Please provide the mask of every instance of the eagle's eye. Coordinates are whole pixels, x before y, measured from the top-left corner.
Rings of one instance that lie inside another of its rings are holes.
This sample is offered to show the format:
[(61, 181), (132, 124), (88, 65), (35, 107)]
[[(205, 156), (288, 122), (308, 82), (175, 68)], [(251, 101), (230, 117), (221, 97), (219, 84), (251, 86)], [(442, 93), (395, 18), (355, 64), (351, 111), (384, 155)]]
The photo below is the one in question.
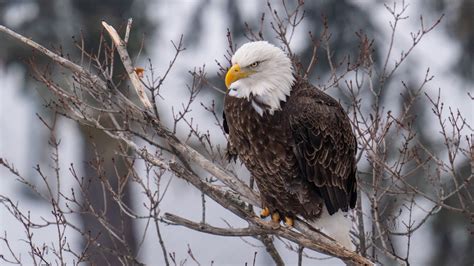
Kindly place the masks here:
[(260, 63), (261, 62), (257, 61), (255, 62), (251, 64), (250, 63), (250, 67), (254, 68), (258, 66)]

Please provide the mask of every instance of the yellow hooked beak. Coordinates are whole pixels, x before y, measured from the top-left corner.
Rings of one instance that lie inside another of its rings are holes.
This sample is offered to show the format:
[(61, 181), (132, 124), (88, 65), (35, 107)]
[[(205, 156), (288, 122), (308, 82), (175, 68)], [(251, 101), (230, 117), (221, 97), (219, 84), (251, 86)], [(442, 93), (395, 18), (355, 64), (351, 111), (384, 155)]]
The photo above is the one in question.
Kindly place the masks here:
[(240, 79), (247, 77), (254, 72), (250, 71), (245, 71), (241, 70), (239, 64), (234, 64), (228, 71), (225, 78), (225, 83), (227, 88), (229, 89), (230, 85), (234, 82)]

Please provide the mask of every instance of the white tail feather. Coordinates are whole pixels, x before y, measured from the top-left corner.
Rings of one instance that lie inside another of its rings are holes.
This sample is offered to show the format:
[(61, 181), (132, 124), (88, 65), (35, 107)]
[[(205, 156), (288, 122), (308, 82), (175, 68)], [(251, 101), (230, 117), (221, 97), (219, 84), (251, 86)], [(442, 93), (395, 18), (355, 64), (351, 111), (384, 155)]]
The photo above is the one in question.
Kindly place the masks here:
[(353, 251), (356, 249), (351, 240), (350, 232), (352, 225), (349, 213), (344, 213), (341, 211), (339, 211), (330, 216), (325, 206), (319, 219), (312, 223), (314, 227), (319, 229), (342, 245), (346, 248)]

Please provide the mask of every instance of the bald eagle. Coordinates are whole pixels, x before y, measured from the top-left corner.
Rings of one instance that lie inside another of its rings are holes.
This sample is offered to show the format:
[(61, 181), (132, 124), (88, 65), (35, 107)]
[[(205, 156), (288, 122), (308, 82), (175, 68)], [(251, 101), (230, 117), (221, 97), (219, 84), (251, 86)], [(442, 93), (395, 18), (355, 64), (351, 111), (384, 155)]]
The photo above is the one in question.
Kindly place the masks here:
[(346, 212), (355, 206), (357, 196), (356, 173), (356, 140), (346, 113), (339, 103), (333, 98), (303, 79), (296, 77), (289, 57), (279, 48), (265, 41), (244, 43), (235, 53), (232, 58), (232, 65), (225, 76), (225, 83), (228, 89), (225, 97), (224, 110), (224, 127), (228, 136), (228, 152), (237, 155), (255, 179), (262, 198), (262, 218), (271, 215), (273, 221), (278, 223), (282, 220), (291, 227), (296, 216), (301, 216), (310, 221), (314, 221), (331, 216), (341, 210)]

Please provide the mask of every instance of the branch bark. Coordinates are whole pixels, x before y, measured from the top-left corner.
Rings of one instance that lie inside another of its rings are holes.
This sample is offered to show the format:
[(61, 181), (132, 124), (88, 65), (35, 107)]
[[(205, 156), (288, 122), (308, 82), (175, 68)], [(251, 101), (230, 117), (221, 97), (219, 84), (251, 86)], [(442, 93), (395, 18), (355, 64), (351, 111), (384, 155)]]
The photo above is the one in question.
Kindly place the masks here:
[(109, 25), (104, 21), (102, 21), (102, 25), (107, 31), (111, 37), (115, 45), (120, 56), (120, 60), (121, 60), (126, 70), (130, 80), (140, 100), (147, 109), (150, 110), (152, 106), (147, 96), (146, 95), (145, 90), (134, 68), (127, 50), (126, 47), (126, 42), (124, 42), (113, 27)]

